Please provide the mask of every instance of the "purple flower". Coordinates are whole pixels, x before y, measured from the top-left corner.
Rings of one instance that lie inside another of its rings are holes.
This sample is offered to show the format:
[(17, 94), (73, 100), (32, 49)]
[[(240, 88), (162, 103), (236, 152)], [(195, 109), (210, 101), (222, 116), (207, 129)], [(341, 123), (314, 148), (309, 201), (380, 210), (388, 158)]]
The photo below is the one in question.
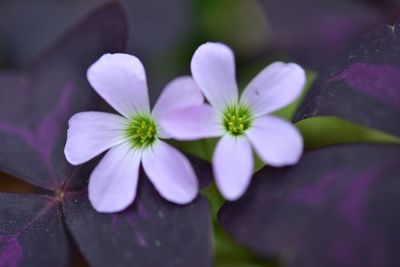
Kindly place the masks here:
[(145, 71), (143, 65), (136, 57), (125, 54), (106, 54), (91, 66), (87, 73), (88, 80), (97, 93), (123, 116), (95, 111), (77, 113), (70, 119), (65, 154), (68, 161), (74, 165), (81, 164), (90, 160), (105, 151), (109, 150), (91, 174), (89, 182), (89, 198), (94, 208), (100, 212), (115, 212), (123, 210), (135, 200), (140, 163), (141, 161), (145, 172), (157, 190), (165, 199), (178, 204), (185, 204), (191, 202), (196, 196), (198, 192), (198, 182), (194, 171), (188, 160), (179, 151), (160, 139), (169, 137), (160, 123), (163, 118), (169, 118), (160, 114), (170, 114), (173, 110), (195, 105), (199, 105), (204, 102), (204, 98), (192, 78), (188, 77), (179, 77), (168, 84), (155, 105), (152, 112), (150, 110)]
[(266, 115), (287, 105), (299, 96), (306, 80), (304, 70), (299, 66), (293, 63), (276, 62), (268, 66), (257, 75), (244, 90), (242, 97), (238, 97), (238, 88), (235, 77), (235, 68), (234, 55), (230, 48), (220, 43), (206, 43), (199, 47), (192, 58), (191, 67), (193, 78), (211, 105), (203, 104), (169, 112), (162, 122), (163, 127), (172, 137), (182, 140), (189, 140), (210, 137), (217, 137), (222, 136), (217, 145), (213, 157), (213, 167), (217, 185), (224, 197), (229, 200), (235, 200), (243, 194), (248, 186), (253, 172), (253, 148), (264, 162), (272, 166), (292, 165), (299, 161), (303, 148), (303, 140), (297, 129), (289, 123), (272, 115)]

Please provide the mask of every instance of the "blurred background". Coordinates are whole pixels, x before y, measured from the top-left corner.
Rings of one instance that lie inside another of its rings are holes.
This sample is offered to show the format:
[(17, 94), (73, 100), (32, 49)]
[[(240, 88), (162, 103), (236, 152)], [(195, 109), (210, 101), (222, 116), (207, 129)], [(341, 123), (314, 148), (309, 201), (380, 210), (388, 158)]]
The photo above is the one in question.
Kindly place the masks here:
[[(392, 24), (400, 14), (400, 0), (394, 0), (167, 0), (119, 0), (125, 9), (129, 25), (129, 38), (126, 51), (140, 58), (146, 67), (151, 97), (153, 104), (166, 82), (179, 75), (189, 74), (189, 66), (192, 54), (201, 43), (208, 41), (221, 41), (232, 47), (236, 54), (237, 72), (238, 80), (242, 87), (264, 67), (272, 61), (280, 60), (297, 62), (307, 69), (310, 77), (316, 77), (321, 70), (326, 68), (347, 50), (357, 43), (364, 34), (379, 25)], [(6, 72), (23, 70), (48, 47), (87, 14), (109, 0), (0, 0), (0, 72)], [(260, 259), (245, 249), (236, 244), (216, 225), (215, 230), (216, 265), (221, 266), (278, 266), (273, 259)], [(0, 191), (12, 192), (29, 191), (29, 186), (1, 173)], [(83, 259), (78, 256), (75, 266), (87, 266)], [(213, 207), (214, 214), (218, 206), (216, 203)], [(212, 190), (204, 194), (213, 195)]]
[[(400, 13), (400, 1), (396, 0), (222, 0), (171, 0), (167, 1), (157, 0), (119, 0), (125, 8), (129, 24), (129, 39), (127, 51), (142, 59), (148, 73), (151, 89), (157, 92), (170, 79), (178, 74), (187, 73), (191, 55), (197, 46), (206, 41), (222, 41), (234, 48), (237, 58), (239, 76), (249, 68), (264, 67), (268, 62), (279, 59), (295, 61), (312, 70), (318, 70), (324, 67), (350, 47), (365, 33), (378, 25), (391, 24)], [(0, 70), (13, 70), (23, 68), (73, 25), (89, 12), (109, 0), (0, 0)]]

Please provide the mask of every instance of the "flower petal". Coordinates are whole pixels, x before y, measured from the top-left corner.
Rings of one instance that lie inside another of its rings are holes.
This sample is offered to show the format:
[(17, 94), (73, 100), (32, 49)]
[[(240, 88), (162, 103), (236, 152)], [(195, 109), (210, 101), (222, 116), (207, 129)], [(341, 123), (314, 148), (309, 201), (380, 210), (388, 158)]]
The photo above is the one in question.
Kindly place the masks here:
[(160, 116), (158, 123), (163, 132), (164, 132), (169, 136), (178, 140), (193, 140), (221, 136), (223, 133), (222, 129), (218, 120), (218, 115), (216, 110), (207, 104), (203, 104), (205, 105), (189, 107), (169, 112)]
[(86, 162), (110, 148), (124, 142), (124, 126), (127, 121), (125, 118), (118, 115), (101, 112), (82, 112), (76, 114), (70, 118), (66, 144), (64, 152), (69, 163), (76, 165)]
[(169, 83), (167, 85), (162, 92), (155, 105), (152, 112), (153, 116), (157, 119), (161, 115), (172, 110), (179, 109), (190, 106), (200, 105), (204, 102), (204, 98), (201, 91), (191, 76), (183, 76), (174, 79)]
[(260, 158), (269, 165), (277, 167), (296, 164), (299, 160), (302, 154), (303, 148), (303, 140), (301, 135), (297, 129), (290, 123), (274, 116), (264, 116), (258, 118), (254, 121), (254, 125), (250, 128), (246, 134)]
[(136, 113), (141, 113), (150, 114), (146, 77), (144, 68), (139, 59), (131, 55), (123, 54), (105, 54), (88, 69), (87, 76), (90, 83), (97, 93), (117, 111), (121, 114), (128, 118), (132, 117)]
[(194, 54), (191, 63), (191, 70), (194, 79), (210, 103), (215, 107), (221, 110), (230, 104), (236, 104), (238, 100), (238, 91), (235, 74), (235, 63), (233, 51), (227, 46), (221, 43), (206, 43), (199, 47)]
[(277, 110), (289, 104), (299, 97), (305, 84), (306, 78), (305, 72), (299, 65), (292, 63), (274, 62), (276, 63), (271, 64), (262, 70), (248, 85), (245, 89), (241, 97), (241, 103), (249, 105), (252, 109), (256, 116), (264, 115)]
[(228, 135), (226, 135), (219, 141), (214, 152), (213, 159), (213, 168), (217, 186), (225, 199), (233, 201), (242, 196), (246, 190), (250, 182), (253, 169), (253, 158), (251, 146), (247, 138), (234, 138)]
[(145, 172), (161, 196), (170, 201), (179, 204), (186, 204), (194, 200), (198, 192), (198, 181), (194, 171), (188, 160), (184, 156), (184, 155), (173, 147), (160, 140), (153, 148), (143, 152), (142, 162)]
[(139, 151), (131, 149), (128, 145), (122, 144), (111, 149), (104, 157), (96, 167), (90, 176), (89, 185), (89, 200), (95, 209), (100, 212), (117, 212), (123, 210), (131, 204), (135, 200), (139, 172), (140, 160), (141, 156)]

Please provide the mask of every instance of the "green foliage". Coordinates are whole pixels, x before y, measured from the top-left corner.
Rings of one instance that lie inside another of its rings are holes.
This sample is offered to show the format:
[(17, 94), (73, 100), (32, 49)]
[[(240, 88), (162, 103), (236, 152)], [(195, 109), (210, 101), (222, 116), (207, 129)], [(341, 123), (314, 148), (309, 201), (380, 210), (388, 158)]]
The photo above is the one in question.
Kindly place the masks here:
[(268, 40), (269, 27), (264, 15), (259, 7), (258, 0), (207, 0), (197, 0), (196, 8), (201, 32), (206, 35), (208, 40), (221, 41), (229, 44), (234, 49), (236, 53), (243, 54), (250, 54), (255, 51), (263, 49), (267, 44)]
[(377, 130), (357, 125), (336, 117), (314, 117), (298, 122), (296, 126), (301, 132), (303, 136), (306, 149), (313, 149), (329, 145), (349, 143), (381, 143), (385, 144), (389, 143), (396, 144), (400, 144), (400, 138)]

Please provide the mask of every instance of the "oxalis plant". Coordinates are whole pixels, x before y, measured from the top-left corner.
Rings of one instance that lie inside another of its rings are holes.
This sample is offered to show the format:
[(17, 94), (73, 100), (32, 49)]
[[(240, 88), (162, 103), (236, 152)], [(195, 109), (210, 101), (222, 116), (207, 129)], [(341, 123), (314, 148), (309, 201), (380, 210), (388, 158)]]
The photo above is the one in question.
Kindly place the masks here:
[(397, 210), (400, 203), (400, 43), (399, 24), (381, 27), (366, 35), (357, 46), (347, 52), (317, 78), (298, 64), (287, 62), (268, 63), (241, 91), (237, 83), (234, 53), (227, 43), (207, 42), (193, 49), (187, 76), (180, 76), (167, 83), (152, 107), (149, 100), (152, 89), (148, 86), (144, 62), (134, 55), (125, 53), (127, 24), (122, 7), (114, 3), (100, 8), (82, 21), (24, 71), (0, 74), (0, 170), (32, 185), (32, 192), (20, 193), (0, 192), (0, 267), (37, 266), (75, 266), (74, 256), (79, 253), (88, 266), (349, 266), (400, 266), (400, 216)]

